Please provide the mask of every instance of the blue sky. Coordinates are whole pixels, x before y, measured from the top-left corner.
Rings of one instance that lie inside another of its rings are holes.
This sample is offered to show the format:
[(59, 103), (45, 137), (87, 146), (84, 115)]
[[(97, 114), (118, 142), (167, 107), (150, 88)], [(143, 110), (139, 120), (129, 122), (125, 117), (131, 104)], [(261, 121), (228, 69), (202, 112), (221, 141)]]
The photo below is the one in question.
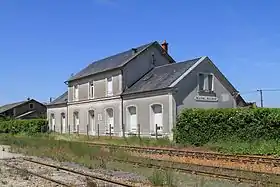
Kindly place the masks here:
[[(144, 0), (140, 1), (122, 0), (85, 0), (81, 1), (67, 0), (24, 0), (0, 0), (0, 104), (23, 100), (29, 97), (43, 101), (47, 101), (51, 97), (58, 97), (66, 88), (64, 82), (69, 76), (83, 68), (92, 61), (156, 40), (161, 41), (165, 39), (168, 41), (171, 55), (178, 61), (189, 59), (200, 56), (209, 56), (231, 82), (241, 93), (246, 93), (242, 96), (249, 101), (259, 101), (259, 95), (255, 93), (248, 94), (247, 92), (253, 91), (259, 88), (280, 88), (279, 82), (280, 78), (278, 71), (280, 67), (280, 39), (279, 8), (280, 2), (276, 1), (258, 1), (249, 0), (245, 1), (239, 0), (233, 1), (215, 0), (211, 1), (205, 0), (152, 1)], [(271, 107), (280, 107), (280, 92), (264, 92), (264, 105)]]

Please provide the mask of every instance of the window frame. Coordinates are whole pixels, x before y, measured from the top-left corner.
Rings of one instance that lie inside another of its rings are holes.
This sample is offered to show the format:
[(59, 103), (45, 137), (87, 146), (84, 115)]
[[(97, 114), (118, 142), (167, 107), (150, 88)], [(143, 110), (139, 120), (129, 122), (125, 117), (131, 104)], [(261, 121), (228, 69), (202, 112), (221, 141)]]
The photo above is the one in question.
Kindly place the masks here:
[[(29, 103), (29, 109), (34, 109), (34, 103)], [(31, 108), (31, 106), (32, 106), (32, 107)]]
[(88, 84), (88, 89), (89, 87), (88, 92), (88, 98), (91, 99), (95, 98), (95, 85), (94, 81), (90, 81)]
[[(215, 78), (213, 73), (207, 72), (199, 72), (197, 75), (197, 91), (198, 93), (202, 92), (209, 93), (214, 92), (215, 88), (214, 87), (214, 78)], [(211, 86), (211, 90), (206, 90), (205, 87), (206, 89), (205, 78), (207, 75), (207, 84), (208, 84), (207, 86), (209, 87), (209, 76), (213, 77), (212, 78), (211, 80), (212, 82)], [(200, 75), (203, 75), (203, 89), (200, 89)]]
[[(79, 85), (74, 85), (73, 88), (73, 101), (78, 101), (79, 99)], [(77, 93), (76, 91), (77, 88)]]
[[(107, 77), (106, 80), (106, 96), (112, 96), (113, 94), (113, 76), (109, 77)], [(109, 93), (109, 88), (108, 90), (109, 86), (109, 82), (111, 82), (111, 93)], [(107, 80), (111, 79), (110, 80), (110, 81)]]

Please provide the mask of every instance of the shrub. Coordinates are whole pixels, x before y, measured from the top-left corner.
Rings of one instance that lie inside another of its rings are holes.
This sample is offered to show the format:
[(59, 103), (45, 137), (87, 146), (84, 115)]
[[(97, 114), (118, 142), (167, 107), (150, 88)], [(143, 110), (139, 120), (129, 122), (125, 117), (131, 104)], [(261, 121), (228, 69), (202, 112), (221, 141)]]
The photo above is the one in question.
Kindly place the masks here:
[(174, 131), (174, 136), (177, 143), (184, 144), (202, 145), (210, 142), (214, 142), (224, 140), (238, 140), (247, 142), (259, 140), (278, 140), (280, 133), (280, 109), (257, 108), (255, 109), (186, 109), (178, 116), (177, 121), (176, 127)]
[(41, 132), (46, 132), (47, 130), (47, 121), (43, 119), (33, 119), (31, 120), (4, 120), (0, 121), (0, 133), (7, 133), (16, 134), (20, 133), (33, 134)]

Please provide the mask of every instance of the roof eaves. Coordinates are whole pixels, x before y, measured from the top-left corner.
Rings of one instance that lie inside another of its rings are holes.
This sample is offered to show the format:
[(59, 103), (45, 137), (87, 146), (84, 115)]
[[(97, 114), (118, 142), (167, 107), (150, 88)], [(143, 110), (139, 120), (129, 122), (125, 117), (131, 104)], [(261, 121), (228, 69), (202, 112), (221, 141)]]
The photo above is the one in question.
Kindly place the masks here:
[(142, 91), (130, 92), (124, 93), (126, 92), (122, 93), (122, 96), (135, 95), (145, 93), (151, 93), (157, 91), (166, 91), (173, 90), (173, 88), (167, 87), (163, 87), (165, 88), (161, 88), (149, 90)]
[(202, 62), (208, 57), (206, 56), (204, 56), (200, 58), (188, 69), (178, 78), (173, 82), (171, 83), (169, 87), (174, 87), (179, 82), (192, 71)]

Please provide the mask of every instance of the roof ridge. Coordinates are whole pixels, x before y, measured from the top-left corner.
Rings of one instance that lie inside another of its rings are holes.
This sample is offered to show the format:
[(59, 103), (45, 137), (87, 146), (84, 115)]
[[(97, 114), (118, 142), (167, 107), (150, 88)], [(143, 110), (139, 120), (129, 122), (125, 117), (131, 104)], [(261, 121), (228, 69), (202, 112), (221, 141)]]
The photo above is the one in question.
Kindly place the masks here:
[(203, 57), (197, 57), (199, 58), (195, 58), (183, 61), (172, 63), (165, 64), (160, 66), (156, 66), (155, 68), (158, 68), (167, 66), (172, 65), (179, 64), (191, 61), (196, 60), (198, 60), (202, 58)]
[[(93, 61), (84, 68), (76, 73), (66, 81), (70, 81), (78, 79), (84, 77), (82, 74), (88, 74), (89, 73), (84, 73), (88, 70), (86, 69), (90, 69), (94, 66), (101, 66), (101, 64), (107, 62), (111, 60), (109, 59), (113, 59), (123, 56), (127, 57), (127, 59), (124, 58), (123, 61), (119, 61), (118, 65), (115, 66), (115, 67), (107, 69), (107, 70), (111, 69), (118, 68), (124, 65), (128, 62), (130, 61), (141, 53), (150, 46), (156, 42), (158, 41), (154, 41), (149, 43), (140, 45), (136, 47), (133, 47), (127, 50), (117, 53), (114, 54), (101, 59), (95, 60)], [(139, 50), (135, 53), (132, 53), (133, 49), (137, 49)], [(97, 72), (93, 73), (100, 73), (100, 71), (96, 70)], [(106, 71), (105, 69), (104, 71)], [(101, 72), (103, 72), (102, 70)], [(90, 74), (92, 74), (91, 72)], [(85, 75), (87, 76), (89, 75)], [(120, 63), (121, 62), (123, 63)]]

